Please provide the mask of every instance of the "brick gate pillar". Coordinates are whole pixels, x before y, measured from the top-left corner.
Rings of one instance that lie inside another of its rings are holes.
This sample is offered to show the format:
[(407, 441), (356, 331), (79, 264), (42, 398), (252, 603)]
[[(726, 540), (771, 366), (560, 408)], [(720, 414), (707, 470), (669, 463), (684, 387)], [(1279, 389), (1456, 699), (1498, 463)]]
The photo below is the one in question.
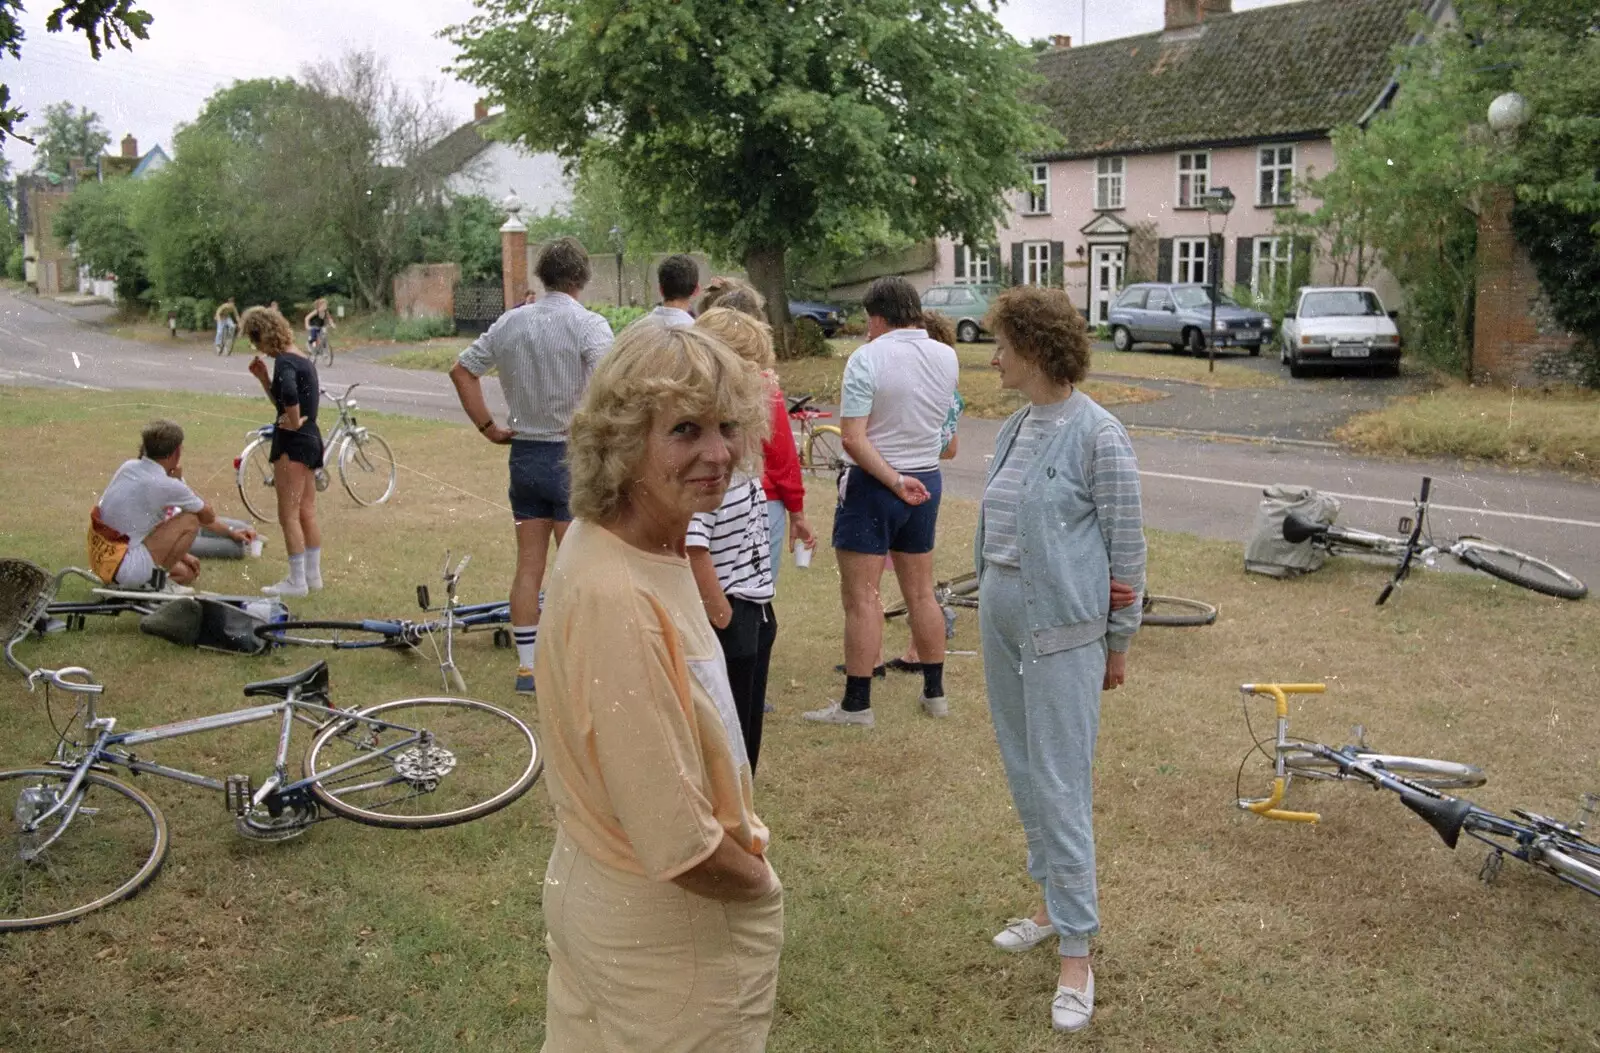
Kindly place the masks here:
[(518, 216), (523, 205), (513, 192), (502, 203), (510, 215), (501, 228), (503, 289), (505, 309), (509, 310), (521, 305), (528, 288), (527, 229)]

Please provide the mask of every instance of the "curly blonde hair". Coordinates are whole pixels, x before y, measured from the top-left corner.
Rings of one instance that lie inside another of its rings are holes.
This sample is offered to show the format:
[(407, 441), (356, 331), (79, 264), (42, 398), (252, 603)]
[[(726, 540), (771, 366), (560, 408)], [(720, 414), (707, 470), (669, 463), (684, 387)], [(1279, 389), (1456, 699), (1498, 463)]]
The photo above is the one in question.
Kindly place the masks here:
[(1021, 358), (1039, 367), (1048, 378), (1058, 384), (1080, 384), (1089, 372), (1091, 350), (1086, 323), (1063, 290), (1032, 286), (1017, 286), (1004, 291), (994, 300), (985, 322), (986, 328), (1003, 336)]
[(762, 371), (770, 370), (776, 364), (770, 325), (739, 310), (720, 304), (702, 314), (695, 322), (695, 328), (708, 332)]
[(593, 376), (572, 422), (568, 447), (571, 510), (576, 517), (603, 523), (615, 519), (625, 505), (629, 485), (639, 470), (650, 429), (663, 414), (697, 416), (711, 412), (737, 426), (739, 440), (734, 467), (756, 472), (761, 449), (770, 432), (771, 414), (767, 384), (756, 367), (703, 329), (631, 326), (622, 333)]
[(765, 319), (765, 298), (753, 286), (741, 279), (727, 276), (716, 276), (707, 283), (705, 291), (697, 305), (697, 312), (703, 314), (715, 306), (730, 308), (759, 319)]
[(271, 356), (294, 346), (293, 331), (284, 316), (272, 307), (253, 306), (244, 312), (240, 321), (240, 330), (254, 348)]

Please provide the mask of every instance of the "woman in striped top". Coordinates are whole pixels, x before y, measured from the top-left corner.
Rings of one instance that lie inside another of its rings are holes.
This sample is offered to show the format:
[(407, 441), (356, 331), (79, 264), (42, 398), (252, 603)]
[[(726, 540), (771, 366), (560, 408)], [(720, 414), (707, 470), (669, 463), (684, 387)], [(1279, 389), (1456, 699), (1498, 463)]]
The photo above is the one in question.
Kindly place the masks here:
[(1043, 889), (1043, 906), (1030, 917), (1015, 919), (993, 939), (997, 948), (1020, 953), (1058, 935), (1061, 973), (1052, 1005), (1053, 1027), (1072, 1032), (1088, 1025), (1095, 997), (1088, 940), (1099, 930), (1091, 808), (1093, 754), (1099, 719), (1100, 693), (1124, 682), (1127, 650), (1141, 618), (1138, 603), (1113, 607), (1112, 580), (1143, 593), (1145, 558), (1137, 467), (1129, 438), (1118, 420), (1076, 388), (1087, 373), (1090, 355), (1085, 323), (1062, 290), (1018, 286), (997, 297), (987, 325), (997, 336), (994, 360), (1003, 387), (1024, 393), (1030, 404), (1012, 416), (1000, 431), (983, 498), (975, 541), (986, 686), (997, 739), (1016, 809), (1026, 831), (1029, 876)]

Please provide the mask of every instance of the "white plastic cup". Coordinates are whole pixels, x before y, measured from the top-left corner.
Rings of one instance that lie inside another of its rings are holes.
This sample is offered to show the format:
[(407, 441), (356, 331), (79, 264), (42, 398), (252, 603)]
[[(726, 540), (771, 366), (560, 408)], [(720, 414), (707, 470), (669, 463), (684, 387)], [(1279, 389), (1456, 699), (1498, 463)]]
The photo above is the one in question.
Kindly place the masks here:
[(263, 538), (257, 537), (247, 543), (247, 551), (249, 556), (253, 558), (258, 558), (262, 555), (264, 542)]
[(793, 552), (794, 563), (797, 569), (806, 569), (810, 567), (814, 548), (798, 540), (794, 543)]

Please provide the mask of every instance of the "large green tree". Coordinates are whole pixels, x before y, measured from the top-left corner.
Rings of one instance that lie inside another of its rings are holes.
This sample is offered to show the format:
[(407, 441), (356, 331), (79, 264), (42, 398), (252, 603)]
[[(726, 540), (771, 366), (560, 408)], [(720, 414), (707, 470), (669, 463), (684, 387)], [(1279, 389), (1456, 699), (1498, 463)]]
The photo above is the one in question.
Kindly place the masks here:
[(98, 274), (113, 274), (117, 277), (119, 294), (126, 299), (137, 301), (144, 299), (149, 284), (144, 241), (135, 228), (133, 220), (141, 195), (149, 188), (147, 183), (125, 179), (106, 182), (92, 180), (81, 183), (54, 218), (53, 233), (59, 242), (75, 244), (77, 259)]
[(45, 106), (44, 123), (29, 130), (35, 138), (36, 151), (33, 172), (62, 179), (68, 175), (71, 161), (76, 158), (92, 164), (111, 140), (98, 114), (86, 108), (80, 109), (70, 102), (60, 102)]
[[(54, 34), (69, 29), (85, 34), (92, 59), (99, 60), (104, 49), (131, 48), (133, 39), (147, 39), (152, 15), (134, 6), (136, 0), (63, 0), (46, 19), (46, 30)], [(0, 53), (7, 53), (14, 59), (21, 59), (21, 45), (25, 36), (17, 17), (24, 7), (22, 0), (0, 0)], [(11, 104), (9, 87), (0, 82), (0, 144), (15, 134), (15, 127), (29, 115)]]
[(1021, 156), (1046, 145), (1048, 133), (1025, 93), (1031, 78), (1028, 53), (1002, 30), (988, 0), (477, 0), (480, 14), (446, 34), (460, 48), (455, 70), (506, 107), (501, 132), (535, 150), (554, 150), (570, 160), (610, 164), (618, 175), (630, 229), (741, 261), (766, 296), (780, 338), (788, 335), (786, 251), (851, 250), (884, 228), (911, 239), (950, 234), (984, 244), (1006, 211), (1002, 191), (1021, 182)]

